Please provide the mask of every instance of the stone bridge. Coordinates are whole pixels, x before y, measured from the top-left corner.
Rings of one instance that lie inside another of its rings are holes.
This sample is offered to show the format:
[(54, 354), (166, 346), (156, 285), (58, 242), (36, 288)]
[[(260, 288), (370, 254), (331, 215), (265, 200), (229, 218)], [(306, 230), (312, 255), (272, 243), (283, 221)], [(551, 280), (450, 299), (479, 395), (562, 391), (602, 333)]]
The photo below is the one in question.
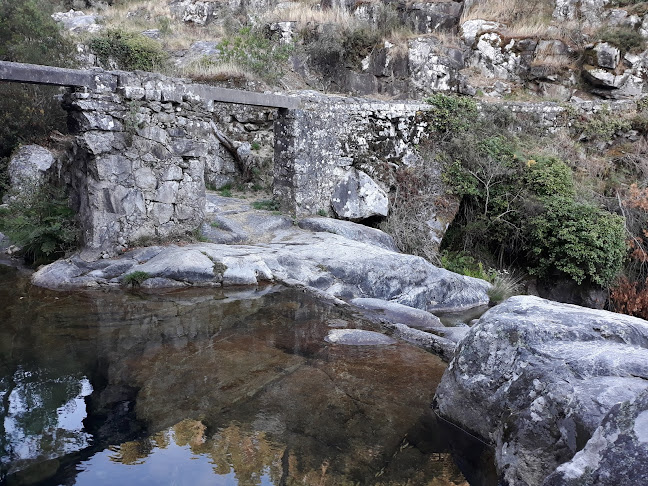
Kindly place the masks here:
[[(241, 105), (261, 107), (273, 124), (274, 166), (273, 193), (284, 210), (300, 216), (324, 212), (351, 219), (339, 210), (340, 198), (348, 194), (362, 199), (362, 184), (369, 184), (386, 199), (395, 168), (414, 163), (420, 157), (416, 148), (426, 130), (425, 112), (432, 109), (430, 105), (418, 102), (391, 102), (321, 95), (313, 92), (301, 92), (297, 95), (259, 93), (214, 87), (152, 73), (94, 70), (83, 71), (0, 61), (0, 80), (63, 86), (68, 87), (63, 102), (75, 140), (62, 172), (71, 190), (71, 200), (81, 219), (84, 247), (92, 253), (113, 254), (144, 238), (162, 238), (190, 233), (200, 227), (205, 213), (205, 180), (219, 170), (216, 158), (230, 142), (224, 137), (214, 114)], [(505, 106), (521, 120), (531, 118), (535, 123), (552, 130), (564, 125), (564, 106), (553, 103), (510, 103)], [(432, 225), (442, 234), (448, 221), (441, 220), (431, 208)], [(439, 181), (431, 181), (440, 196), (444, 190)], [(580, 108), (586, 111), (597, 109), (593, 104)], [(622, 102), (616, 109), (628, 109)]]

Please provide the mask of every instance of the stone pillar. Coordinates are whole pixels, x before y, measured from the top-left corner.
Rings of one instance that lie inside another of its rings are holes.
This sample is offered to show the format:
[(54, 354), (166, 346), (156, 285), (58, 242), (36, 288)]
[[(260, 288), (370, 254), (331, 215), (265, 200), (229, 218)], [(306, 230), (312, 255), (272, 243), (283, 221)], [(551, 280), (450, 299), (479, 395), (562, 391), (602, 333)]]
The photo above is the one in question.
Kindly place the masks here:
[(78, 208), (83, 230), (83, 244), (92, 256), (117, 253), (132, 245), (154, 239), (164, 239), (193, 232), (199, 227), (204, 216), (205, 196), (204, 169), (210, 143), (216, 143), (209, 124), (210, 119), (209, 106), (191, 94), (186, 94), (184, 81), (146, 73), (100, 72), (96, 72), (97, 88), (93, 90), (77, 90), (68, 95), (65, 103), (77, 142), (76, 154), (72, 163), (72, 184), (77, 193)]

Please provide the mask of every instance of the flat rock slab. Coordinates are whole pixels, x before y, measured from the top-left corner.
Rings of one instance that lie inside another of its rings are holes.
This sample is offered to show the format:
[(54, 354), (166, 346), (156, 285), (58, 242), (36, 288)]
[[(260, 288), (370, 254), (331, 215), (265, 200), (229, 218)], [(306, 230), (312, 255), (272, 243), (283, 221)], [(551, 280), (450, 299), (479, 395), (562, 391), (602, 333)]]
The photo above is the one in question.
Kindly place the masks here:
[(298, 222), (298, 226), (303, 229), (318, 232), (330, 232), (353, 240), (370, 244), (395, 252), (399, 251), (392, 237), (386, 233), (377, 229), (348, 221), (338, 220), (330, 218), (318, 217), (310, 217), (302, 219)]
[[(422, 258), (392, 251), (389, 237), (380, 231), (349, 222), (319, 222), (315, 231), (296, 227), (290, 218), (267, 211), (251, 209), (249, 202), (209, 194), (207, 198), (208, 220), (218, 224), (208, 226), (218, 241), (178, 246), (173, 245), (136, 249), (111, 259), (83, 261), (84, 254), (56, 262), (41, 269), (32, 278), (36, 285), (56, 289), (67, 289), (97, 286), (119, 286), (128, 273), (145, 272), (149, 278), (157, 278), (148, 285), (174, 287), (178, 285), (213, 286), (254, 285), (274, 282), (308, 287), (314, 292), (335, 299), (373, 298), (385, 301), (381, 306), (399, 319), (414, 322), (420, 327), (439, 325), (435, 317), (427, 312), (439, 310), (463, 310), (487, 304), (490, 285), (485, 281), (459, 275), (437, 267)], [(334, 231), (321, 231), (325, 227)]]
[(373, 298), (357, 298), (351, 300), (350, 303), (365, 310), (375, 311), (377, 314), (394, 323), (401, 323), (414, 328), (423, 330), (444, 327), (439, 318), (428, 312), (415, 308), (394, 302)]
[(329, 332), (325, 339), (328, 342), (335, 344), (359, 346), (366, 346), (389, 345), (394, 344), (398, 341), (383, 334), (371, 331), (352, 329), (334, 329)]
[[(574, 478), (577, 465), (558, 467), (576, 459), (575, 454), (585, 445), (583, 450), (596, 455), (616, 441), (612, 431), (604, 441), (597, 432), (604, 419), (621, 402), (634, 403), (648, 388), (648, 321), (619, 314), (558, 303), (531, 296), (520, 296), (511, 298), (486, 312), (458, 345), (455, 357), (444, 374), (436, 395), (436, 406), (442, 416), (495, 444), (497, 469), (503, 485), (540, 485), (554, 472), (562, 478)], [(645, 471), (645, 453), (638, 437), (642, 435), (641, 414), (636, 412), (632, 417), (640, 422), (632, 441), (622, 446), (626, 471)], [(647, 484), (636, 476), (631, 480), (616, 482), (597, 482), (590, 479), (608, 475), (602, 462), (592, 460), (583, 482), (562, 482), (555, 478), (545, 484)]]

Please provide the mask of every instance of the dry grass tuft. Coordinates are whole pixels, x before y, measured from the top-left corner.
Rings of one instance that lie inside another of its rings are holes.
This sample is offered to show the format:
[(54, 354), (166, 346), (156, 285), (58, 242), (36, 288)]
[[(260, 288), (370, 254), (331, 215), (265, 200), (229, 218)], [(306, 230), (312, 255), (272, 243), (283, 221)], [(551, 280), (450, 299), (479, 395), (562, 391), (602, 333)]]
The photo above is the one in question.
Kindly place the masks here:
[(362, 21), (351, 14), (349, 10), (337, 7), (323, 10), (307, 4), (300, 3), (295, 5), (291, 5), (287, 7), (278, 7), (261, 15), (259, 19), (263, 23), (278, 22), (296, 22), (302, 27), (311, 24), (331, 24), (336, 25), (345, 30), (351, 30), (360, 26)]
[(554, 3), (549, 0), (541, 0), (537, 2), (524, 2), (517, 0), (485, 0), (484, 2), (476, 3), (468, 10), (464, 12), (461, 19), (462, 23), (466, 21), (480, 19), (499, 22), (507, 25), (505, 35), (512, 37), (552, 37), (548, 33), (552, 18)]
[(181, 76), (186, 77), (198, 82), (207, 83), (234, 80), (239, 81), (243, 80), (248, 81), (259, 81), (259, 79), (255, 74), (235, 63), (229, 62), (217, 63), (208, 59), (199, 59), (182, 68), (179, 73)]

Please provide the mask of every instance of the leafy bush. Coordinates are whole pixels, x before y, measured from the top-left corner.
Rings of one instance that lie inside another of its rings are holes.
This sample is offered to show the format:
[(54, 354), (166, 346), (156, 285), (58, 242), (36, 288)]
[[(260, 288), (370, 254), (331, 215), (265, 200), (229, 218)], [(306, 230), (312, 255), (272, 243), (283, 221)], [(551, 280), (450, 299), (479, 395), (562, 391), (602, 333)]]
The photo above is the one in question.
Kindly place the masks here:
[(493, 281), (496, 275), (495, 271), (491, 269), (486, 270), (482, 262), (477, 260), (472, 256), (464, 252), (454, 252), (444, 251), (441, 256), (441, 263), (443, 267), (448, 270), (459, 274), (482, 279), (488, 281)]
[(629, 27), (616, 27), (612, 28), (605, 28), (599, 31), (597, 34), (598, 39), (604, 42), (607, 42), (617, 47), (624, 52), (641, 52), (646, 46), (645, 40), (639, 32)]
[(621, 270), (626, 254), (624, 220), (619, 216), (607, 212), (591, 204), (577, 202), (572, 199), (561, 197), (555, 197), (547, 200), (545, 213), (532, 219), (529, 247), (532, 261), (530, 267), (530, 273), (544, 277), (550, 275), (556, 270), (566, 275), (579, 284), (586, 280), (602, 286), (610, 284)]
[(269, 81), (274, 81), (282, 75), (284, 66), (293, 50), (293, 46), (275, 43), (261, 34), (260, 32), (249, 27), (244, 27), (236, 34), (230, 38), (226, 38), (218, 45), (219, 59), (222, 63), (232, 63), (248, 69), (260, 77)]
[(47, 184), (23, 189), (20, 194), (16, 194), (11, 198), (7, 208), (3, 208), (0, 212), (0, 230), (6, 234), (12, 242), (22, 248), (22, 253), (25, 259), (29, 263), (39, 264), (49, 262), (61, 257), (76, 247), (78, 241), (79, 231), (74, 212), (69, 207), (67, 198), (63, 190)]
[(428, 115), (433, 129), (439, 132), (448, 132), (465, 131), (472, 127), (477, 119), (479, 112), (476, 102), (472, 99), (467, 97), (454, 96), (438, 93), (424, 100), (435, 107)]
[(57, 24), (50, 16), (53, 11), (51, 3), (44, 0), (0, 0), (0, 60), (39, 64), (64, 67), (70, 67), (75, 63), (74, 47), (72, 43), (62, 35)]
[(119, 68), (127, 70), (157, 71), (163, 67), (167, 59), (167, 55), (158, 42), (143, 35), (112, 28), (92, 38), (89, 43), (90, 47), (97, 56), (102, 64), (109, 65), (111, 60), (117, 63)]
[(525, 172), (525, 180), (529, 189), (539, 197), (574, 196), (574, 184), (572, 170), (562, 161), (554, 157), (543, 157), (541, 156), (527, 161), (527, 169)]

